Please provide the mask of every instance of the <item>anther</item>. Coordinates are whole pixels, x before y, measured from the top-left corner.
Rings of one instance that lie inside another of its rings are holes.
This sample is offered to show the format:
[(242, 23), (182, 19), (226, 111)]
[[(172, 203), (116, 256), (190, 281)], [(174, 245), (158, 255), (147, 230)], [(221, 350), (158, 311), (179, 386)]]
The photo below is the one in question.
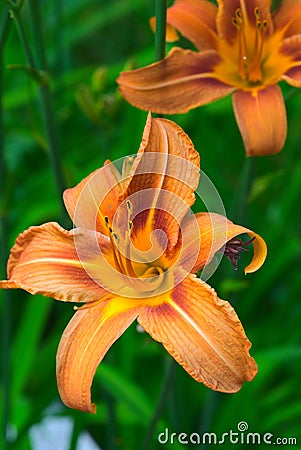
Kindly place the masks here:
[(132, 212), (132, 204), (130, 200), (126, 200), (126, 204), (128, 212), (131, 214)]
[(250, 251), (245, 247), (250, 244), (254, 241), (255, 237), (254, 237), (248, 241), (245, 242), (238, 238), (239, 239), (232, 239), (226, 243), (225, 247), (224, 248), (224, 255), (227, 256), (231, 263), (235, 271), (236, 270), (238, 269), (238, 260), (240, 256), (240, 252), (244, 251), (242, 252)]
[(232, 20), (232, 24), (236, 27), (235, 28), (239, 29), (240, 26), (239, 25), (236, 19), (234, 18), (230, 19)]
[(105, 216), (104, 219), (106, 227), (109, 228), (109, 220), (108, 216)]
[(235, 12), (235, 17), (238, 23), (240, 22), (241, 24), (243, 20), (242, 13), (242, 12), (240, 8), (237, 8)]
[(119, 238), (117, 234), (114, 232), (113, 231), (112, 235), (116, 242), (119, 242)]

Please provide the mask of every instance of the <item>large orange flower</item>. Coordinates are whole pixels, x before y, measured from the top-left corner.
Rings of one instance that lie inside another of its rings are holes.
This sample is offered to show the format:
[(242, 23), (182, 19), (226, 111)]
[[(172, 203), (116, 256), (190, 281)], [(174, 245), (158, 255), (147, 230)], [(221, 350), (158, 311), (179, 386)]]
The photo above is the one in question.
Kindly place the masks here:
[(284, 0), (275, 12), (271, 14), (271, 0), (217, 0), (218, 7), (206, 0), (175, 0), (174, 4), (167, 10), (167, 38), (173, 41), (176, 28), (198, 48), (199, 52), (174, 47), (164, 60), (141, 69), (122, 73), (118, 79), (121, 94), (131, 103), (140, 108), (156, 112), (169, 114), (186, 112), (192, 108), (212, 102), (233, 92), (233, 105), (235, 115), (248, 155), (263, 155), (279, 152), (284, 145), (287, 129), (285, 107), (281, 91), (277, 83), (282, 80), (296, 87), (301, 87), (301, 0)]
[(199, 156), (188, 136), (173, 122), (163, 119), (153, 119), (149, 115), (138, 154), (135, 158), (126, 158), (121, 173), (109, 162), (86, 178), (75, 187), (64, 192), (65, 205), (76, 227), (71, 231), (66, 231), (54, 222), (29, 228), (17, 238), (8, 262), (8, 280), (0, 282), (1, 288), (21, 288), (33, 294), (39, 293), (63, 301), (85, 303), (75, 314), (62, 335), (57, 354), (57, 378), (60, 395), (66, 406), (95, 413), (96, 407), (91, 401), (90, 389), (96, 368), (110, 347), (135, 319), (153, 338), (161, 343), (192, 377), (213, 389), (225, 392), (237, 392), (245, 380), (252, 380), (257, 371), (256, 363), (249, 354), (250, 343), (235, 312), (228, 302), (219, 299), (212, 288), (193, 274), (207, 265), (222, 248), (235, 265), (243, 244), (236, 236), (245, 232), (254, 238), (254, 257), (245, 272), (253, 272), (261, 266), (266, 256), (266, 246), (262, 238), (246, 228), (234, 224), (221, 215), (205, 213), (193, 214), (189, 210), (195, 199), (194, 192), (199, 182)]

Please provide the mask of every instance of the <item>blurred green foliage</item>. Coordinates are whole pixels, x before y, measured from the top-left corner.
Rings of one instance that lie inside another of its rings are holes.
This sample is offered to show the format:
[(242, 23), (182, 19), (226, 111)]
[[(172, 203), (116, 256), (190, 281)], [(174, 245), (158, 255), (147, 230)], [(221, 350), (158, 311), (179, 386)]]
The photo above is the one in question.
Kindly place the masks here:
[[(234, 306), (253, 345), (252, 352), (259, 366), (259, 372), (253, 383), (246, 383), (238, 394), (230, 395), (216, 393), (193, 381), (180, 366), (173, 364), (163, 409), (149, 447), (154, 450), (162, 447), (156, 437), (168, 427), (171, 432), (215, 432), (220, 436), (230, 430), (237, 431), (238, 422), (247, 421), (250, 432), (271, 433), (276, 437), (297, 437), (301, 443), (301, 385), (300, 380), (301, 358), (301, 279), (300, 275), (301, 241), (300, 223), (301, 163), (300, 90), (282, 86), (286, 97), (289, 127), (286, 146), (279, 155), (246, 160), (242, 143), (234, 118), (230, 98), (172, 118), (189, 134), (201, 156), (201, 167), (217, 187), (230, 219), (240, 221), (263, 236), (268, 244), (269, 253), (265, 265), (255, 274), (243, 276), (243, 267), (249, 255), (242, 257), (238, 273), (234, 273), (228, 261), (223, 261), (210, 281), (221, 297), (229, 300)], [(41, 112), (41, 100), (38, 94), (37, 74), (49, 83), (59, 143), (58, 148), (66, 186), (70, 188), (108, 159), (112, 160), (137, 152), (147, 114), (130, 106), (117, 94), (115, 78), (126, 67), (139, 67), (154, 60), (154, 39), (147, 20), (154, 14), (154, 2), (150, 0), (116, 0), (109, 2), (102, 0), (44, 0), (41, 5), (43, 34), (49, 68), (46, 78), (44, 72), (31, 73), (14, 22), (10, 19), (9, 34), (4, 46), (2, 75), (3, 115), (3, 139), (6, 171), (0, 205), (8, 230), (8, 245), (12, 246), (17, 235), (29, 226), (60, 219), (60, 203), (49, 164), (47, 145)], [(2, 347), (2, 364), (9, 367), (9, 378), (0, 386), (1, 420), (5, 415), (5, 390), (9, 389), (10, 398), (8, 440), (5, 447), (17, 450), (33, 449), (29, 429), (52, 415), (70, 417), (74, 424), (70, 448), (75, 449), (78, 436), (86, 430), (102, 449), (141, 449), (159, 399), (170, 358), (162, 347), (132, 326), (114, 345), (97, 371), (93, 386), (93, 397), (99, 408), (96, 417), (68, 409), (61, 404), (56, 388), (55, 371), (56, 348), (63, 330), (73, 313), (72, 306), (39, 296), (33, 297), (22, 291), (1, 294), (0, 311), (5, 338)], [(27, 3), (25, 0), (21, 13), (30, 47), (36, 53)], [(243, 178), (248, 163), (251, 174), (251, 185), (246, 199), (241, 194)], [(7, 14), (7, 5), (0, 2), (1, 28)], [(183, 448), (181, 444), (175, 443), (172, 448)], [(5, 324), (10, 325), (9, 340)], [(244, 444), (236, 444), (236, 448), (245, 448)]]

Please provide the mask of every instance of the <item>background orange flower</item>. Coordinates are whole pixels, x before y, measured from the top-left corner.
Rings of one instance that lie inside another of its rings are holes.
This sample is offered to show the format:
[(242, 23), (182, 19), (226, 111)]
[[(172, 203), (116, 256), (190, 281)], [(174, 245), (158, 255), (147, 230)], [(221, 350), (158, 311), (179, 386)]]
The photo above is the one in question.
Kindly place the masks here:
[(172, 49), (164, 60), (146, 67), (128, 72), (122, 72), (118, 80), (120, 93), (132, 104), (143, 109), (166, 114), (182, 113), (198, 106), (205, 105), (232, 93), (234, 113), (243, 139), (247, 155), (265, 155), (279, 152), (283, 147), (287, 133), (286, 112), (281, 90), (277, 84), (281, 79), (296, 87), (301, 87), (301, 1), (285, 0), (272, 15), (270, 11), (272, 2), (265, 0), (234, 0), (218, 1), (218, 7), (206, 0), (176, 0), (167, 12), (167, 36), (174, 40), (175, 33), (171, 26), (176, 28), (198, 48), (199, 52), (177, 48)]

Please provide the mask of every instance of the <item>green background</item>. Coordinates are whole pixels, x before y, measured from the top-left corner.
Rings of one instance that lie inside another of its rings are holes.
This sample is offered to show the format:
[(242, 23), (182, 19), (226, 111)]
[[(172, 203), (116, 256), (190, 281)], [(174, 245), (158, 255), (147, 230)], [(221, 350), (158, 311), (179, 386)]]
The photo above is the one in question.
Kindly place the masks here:
[[(230, 395), (213, 392), (195, 381), (169, 357), (163, 347), (132, 325), (112, 347), (97, 371), (93, 385), (93, 398), (98, 406), (97, 416), (74, 411), (63, 406), (58, 395), (55, 376), (55, 358), (57, 345), (64, 328), (73, 314), (72, 306), (39, 296), (32, 296), (22, 291), (1, 292), (0, 312), (2, 333), (0, 403), (0, 422), (5, 423), (9, 411), (6, 448), (24, 450), (32, 448), (32, 428), (50, 418), (71, 418), (73, 425), (68, 448), (76, 449), (78, 438), (85, 430), (103, 450), (123, 449), (128, 450), (170, 448), (158, 443), (157, 435), (169, 427), (170, 433), (214, 432), (219, 436), (232, 430), (236, 432), (239, 421), (247, 421), (250, 432), (271, 433), (276, 437), (297, 437), (301, 446), (301, 382), (301, 333), (300, 270), (301, 256), (300, 209), (301, 163), (300, 90), (281, 85), (286, 99), (288, 119), (288, 134), (284, 150), (278, 155), (247, 159), (233, 113), (230, 97), (215, 103), (172, 118), (188, 133), (201, 156), (201, 167), (218, 189), (229, 218), (247, 226), (263, 236), (268, 246), (268, 259), (257, 273), (245, 276), (242, 271), (251, 254), (241, 257), (238, 271), (234, 272), (225, 257), (210, 282), (221, 298), (229, 300), (236, 310), (253, 345), (251, 352), (258, 364), (259, 371), (254, 381), (245, 384), (239, 393)], [(108, 158), (112, 160), (137, 152), (147, 115), (128, 104), (116, 93), (116, 78), (121, 70), (142, 66), (154, 62), (154, 38), (147, 21), (154, 13), (154, 2), (150, 0), (97, 0), (42, 0), (39, 23), (44, 34), (39, 46), (35, 40), (29, 7), (33, 2), (24, 2), (21, 16), (29, 46), (39, 69), (44, 69), (39, 47), (44, 45), (49, 66), (51, 101), (57, 136), (57, 149), (66, 187), (71, 187), (102, 164)], [(8, 247), (12, 246), (17, 235), (30, 226), (50, 221), (64, 222), (67, 229), (73, 226), (62, 218), (61, 207), (49, 162), (39, 85), (27, 67), (28, 63), (14, 21), (10, 20), (8, 36), (4, 44), (1, 85), (2, 99), (2, 129), (0, 138), (4, 151), (4, 162), (1, 169), (1, 219), (8, 232)], [(0, 8), (2, 30), (6, 19), (7, 6), (2, 0)], [(2, 239), (1, 262), (4, 271), (8, 254)], [(171, 448), (207, 448), (176, 443)], [(158, 411), (164, 383), (168, 386)], [(191, 46), (181, 38), (179, 45)], [(150, 424), (155, 415), (156, 419), (153, 431)], [(245, 448), (244, 444), (235, 444), (235, 448)], [(203, 207), (198, 201), (195, 211)]]

